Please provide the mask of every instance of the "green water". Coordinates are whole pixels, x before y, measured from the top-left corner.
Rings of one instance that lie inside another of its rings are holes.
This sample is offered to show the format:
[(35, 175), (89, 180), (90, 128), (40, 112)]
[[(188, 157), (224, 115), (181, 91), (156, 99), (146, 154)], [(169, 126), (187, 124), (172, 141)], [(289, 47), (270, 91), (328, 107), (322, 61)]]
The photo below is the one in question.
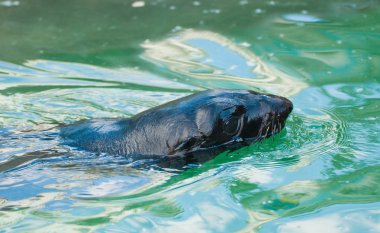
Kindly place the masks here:
[[(184, 1), (156, 0), (148, 1), (94, 0), (90, 1), (0, 0), (0, 232), (291, 232), (380, 232), (380, 1), (247, 1)], [(291, 99), (295, 107), (284, 130), (278, 135), (261, 143), (230, 153), (224, 153), (204, 164), (181, 172), (156, 168), (136, 169), (123, 158), (104, 155), (98, 156), (61, 145), (56, 126), (82, 119), (106, 117), (128, 117), (159, 104), (208, 88), (242, 88), (282, 95)]]

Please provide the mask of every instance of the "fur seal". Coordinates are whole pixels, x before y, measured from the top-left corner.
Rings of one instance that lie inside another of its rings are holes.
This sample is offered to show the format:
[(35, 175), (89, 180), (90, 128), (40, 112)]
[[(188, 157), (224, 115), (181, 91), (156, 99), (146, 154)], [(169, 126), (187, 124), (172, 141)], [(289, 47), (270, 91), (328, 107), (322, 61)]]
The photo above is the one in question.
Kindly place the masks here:
[(128, 119), (95, 119), (83, 121), (62, 127), (60, 133), (64, 144), (97, 153), (105, 153), (117, 155), (124, 155), (133, 159), (162, 158), (175, 163), (179, 161), (183, 164), (204, 162), (214, 157), (225, 150), (234, 150), (269, 137), (279, 132), (284, 128), (285, 122), (293, 107), (292, 102), (284, 97), (245, 90), (207, 90), (178, 99), (140, 113)]

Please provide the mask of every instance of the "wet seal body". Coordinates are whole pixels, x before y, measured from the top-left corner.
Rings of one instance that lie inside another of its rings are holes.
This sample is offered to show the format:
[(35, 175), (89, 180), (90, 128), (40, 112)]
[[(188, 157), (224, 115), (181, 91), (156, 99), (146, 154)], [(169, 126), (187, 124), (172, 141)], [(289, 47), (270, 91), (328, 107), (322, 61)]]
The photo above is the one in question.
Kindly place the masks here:
[(128, 119), (96, 119), (79, 122), (61, 128), (61, 135), (65, 144), (89, 151), (119, 155), (125, 155), (133, 159), (158, 158), (163, 159), (169, 163), (163, 166), (170, 166), (171, 162), (184, 164), (204, 162), (214, 157), (225, 150), (234, 150), (269, 137), (281, 131), (285, 124), (286, 119), (292, 110), (293, 106), (289, 100), (283, 97), (244, 90), (207, 90), (165, 104), (140, 113)]

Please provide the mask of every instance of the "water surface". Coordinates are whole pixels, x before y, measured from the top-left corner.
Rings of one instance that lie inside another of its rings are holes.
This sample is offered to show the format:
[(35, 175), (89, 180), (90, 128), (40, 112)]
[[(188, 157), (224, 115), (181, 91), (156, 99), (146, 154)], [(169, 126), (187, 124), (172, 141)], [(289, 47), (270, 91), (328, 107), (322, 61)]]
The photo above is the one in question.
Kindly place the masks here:
[[(87, 232), (297, 232), (380, 232), (380, 119), (380, 68), (380, 37), (380, 1), (333, 1), (320, 3), (315, 1), (196, 1), (182, 2), (166, 0), (142, 1), (88, 1), (2, 0), (0, 7), (0, 232), (62, 231)], [(107, 117), (130, 117), (144, 110), (198, 91), (212, 88), (230, 88), (249, 89), (286, 96), (293, 101), (295, 108), (289, 119), (285, 130), (275, 137), (237, 151), (223, 153), (207, 163), (180, 171), (147, 166), (140, 168), (123, 157), (93, 154), (61, 145), (57, 127), (83, 119)]]

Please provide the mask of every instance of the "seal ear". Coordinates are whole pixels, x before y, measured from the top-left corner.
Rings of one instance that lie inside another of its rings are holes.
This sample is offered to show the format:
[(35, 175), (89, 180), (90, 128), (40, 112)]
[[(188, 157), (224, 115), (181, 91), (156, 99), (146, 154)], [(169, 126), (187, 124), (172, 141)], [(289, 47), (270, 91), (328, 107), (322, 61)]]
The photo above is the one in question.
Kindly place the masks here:
[(211, 135), (213, 131), (215, 126), (215, 122), (218, 117), (218, 113), (220, 112), (215, 109), (215, 106), (205, 105), (198, 109), (196, 113), (196, 117), (195, 121), (197, 126), (200, 133), (205, 136), (209, 136)]
[(220, 117), (221, 112), (227, 109), (234, 108), (231, 114), (238, 110), (240, 115), (241, 109), (246, 110), (240, 107), (239, 108), (240, 104), (237, 100), (228, 98), (215, 98), (208, 102), (207, 102), (196, 111), (196, 115), (195, 120), (197, 126), (200, 133), (205, 136), (211, 136), (215, 128), (217, 122)]
[(199, 131), (202, 135), (207, 137), (211, 136), (213, 132), (217, 129), (216, 125), (218, 122), (220, 115), (220, 114), (223, 110), (228, 108), (230, 107), (229, 103), (223, 102), (219, 100), (219, 101), (215, 102), (207, 103), (198, 109), (195, 116), (195, 121), (197, 125)]

